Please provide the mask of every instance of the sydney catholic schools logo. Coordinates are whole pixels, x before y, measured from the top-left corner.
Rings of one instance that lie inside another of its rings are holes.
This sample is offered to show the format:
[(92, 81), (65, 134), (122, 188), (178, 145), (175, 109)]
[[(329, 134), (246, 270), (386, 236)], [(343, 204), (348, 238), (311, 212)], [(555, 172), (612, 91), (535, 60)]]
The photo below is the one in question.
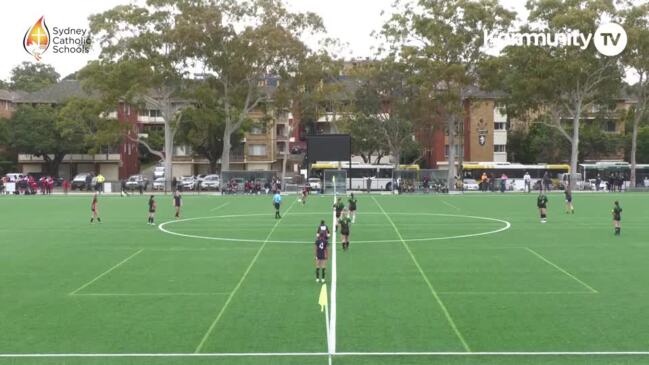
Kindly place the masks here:
[(26, 31), (23, 41), (23, 46), (26, 52), (33, 56), (38, 61), (40, 61), (42, 54), (50, 47), (50, 33), (45, 22), (44, 16), (40, 16), (42, 17)]
[(78, 54), (89, 53), (91, 44), (90, 34), (89, 29), (72, 27), (63, 27), (53, 26), (53, 34), (51, 34), (43, 15), (27, 31), (23, 39), (23, 47), (27, 53), (33, 56), (37, 61), (41, 61), (43, 54), (52, 46), (53, 53), (58, 54)]

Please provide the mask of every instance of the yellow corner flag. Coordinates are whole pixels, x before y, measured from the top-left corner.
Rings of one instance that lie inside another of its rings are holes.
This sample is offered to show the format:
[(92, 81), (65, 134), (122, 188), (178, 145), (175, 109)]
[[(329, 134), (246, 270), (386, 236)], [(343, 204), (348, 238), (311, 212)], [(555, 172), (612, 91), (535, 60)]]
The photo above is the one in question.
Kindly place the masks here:
[(326, 305), (327, 307), (328, 305), (328, 300), (327, 289), (326, 284), (323, 284), (320, 292), (318, 303), (321, 307), (321, 312), (323, 312)]

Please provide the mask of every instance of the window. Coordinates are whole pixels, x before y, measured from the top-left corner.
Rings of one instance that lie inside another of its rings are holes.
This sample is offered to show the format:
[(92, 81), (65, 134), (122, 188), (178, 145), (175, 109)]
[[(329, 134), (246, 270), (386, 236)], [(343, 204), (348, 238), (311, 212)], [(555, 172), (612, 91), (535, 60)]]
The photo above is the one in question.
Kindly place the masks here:
[(606, 131), (609, 132), (616, 132), (616, 122), (614, 121), (609, 120), (606, 124)]
[(494, 145), (494, 152), (501, 153), (507, 152), (506, 151), (506, 145)]
[(266, 145), (258, 144), (252, 144), (248, 146), (248, 154), (251, 156), (266, 156)]
[(161, 117), (161, 111), (159, 110), (149, 110), (149, 113), (150, 117)]
[[(455, 157), (458, 158), (460, 149), (459, 148), (460, 146), (456, 144), (454, 147), (455, 153)], [(449, 145), (445, 145), (445, 157), (448, 157), (449, 153)]]
[(494, 129), (497, 130), (505, 130), (506, 128), (506, 123), (504, 122), (495, 122), (494, 125)]
[(256, 125), (254, 126), (252, 126), (250, 130), (250, 134), (256, 135), (260, 135), (263, 134), (263, 130), (262, 126)]

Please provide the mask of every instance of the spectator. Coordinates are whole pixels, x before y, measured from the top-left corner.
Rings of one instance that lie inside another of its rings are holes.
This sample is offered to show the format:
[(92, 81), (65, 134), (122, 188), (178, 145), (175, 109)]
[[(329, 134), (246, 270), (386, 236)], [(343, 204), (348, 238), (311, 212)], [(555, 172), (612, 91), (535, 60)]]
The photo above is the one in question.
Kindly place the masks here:
[(90, 191), (92, 188), (92, 174), (88, 174), (87, 176), (86, 174), (85, 182), (86, 186), (86, 190)]
[(127, 196), (129, 196), (129, 194), (126, 187), (126, 179), (121, 179), (120, 183), (121, 187), (121, 195), (122, 197)]
[(177, 184), (178, 182), (176, 177), (173, 177), (172, 182), (172, 190), (175, 191), (177, 187)]
[(595, 181), (596, 187), (596, 191), (600, 191), (600, 185), (602, 181), (600, 174), (598, 173), (596, 178)]
[(97, 177), (97, 191), (98, 191), (103, 194), (104, 190), (105, 177), (101, 174), (100, 173)]
[(500, 183), (500, 189), (501, 193), (503, 193), (505, 192), (507, 183), (508, 177), (504, 172), (501, 176)]
[(529, 172), (526, 171), (524, 177), (524, 185), (525, 185), (524, 189), (529, 193), (531, 192), (531, 177), (529, 173)]
[(54, 180), (50, 175), (46, 180), (46, 190), (48, 195), (51, 195), (54, 187)]
[(3, 195), (4, 193), (4, 189), (6, 181), (6, 177), (2, 177), (0, 180), (0, 195)]
[(542, 188), (544, 191), (548, 191), (550, 190), (551, 180), (549, 173), (546, 171), (545, 170), (542, 180)]
[(67, 195), (70, 187), (70, 184), (68, 180), (67, 179), (63, 179), (62, 184), (63, 191), (65, 195)]
[(482, 176), (481, 174), (480, 190), (484, 192), (488, 191), (487, 190), (488, 182), (488, 177), (486, 173), (487, 172), (483, 172)]

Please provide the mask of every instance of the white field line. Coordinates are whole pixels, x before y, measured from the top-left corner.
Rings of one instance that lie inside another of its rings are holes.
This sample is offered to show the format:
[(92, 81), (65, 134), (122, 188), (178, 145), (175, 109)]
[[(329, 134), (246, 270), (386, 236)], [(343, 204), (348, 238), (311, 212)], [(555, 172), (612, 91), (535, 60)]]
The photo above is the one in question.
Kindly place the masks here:
[[(331, 282), (331, 311), (329, 327), (330, 326), (329, 354), (335, 354), (336, 350), (336, 334), (337, 312), (337, 253), (336, 255), (337, 247), (337, 236), (338, 232), (336, 230), (337, 224), (335, 212), (335, 208), (332, 207), (332, 219), (334, 232), (331, 251), (332, 249)], [(334, 191), (333, 202), (336, 203), (335, 184), (334, 185)]]
[[(247, 357), (323, 357), (331, 355), (326, 352), (268, 352), (266, 353), (14, 353), (0, 354), (0, 358), (202, 358)], [(546, 352), (339, 352), (332, 355), (336, 357), (408, 357), (415, 356), (424, 357), (428, 356), (433, 357), (563, 357), (575, 356), (584, 357), (646, 356), (649, 356), (649, 351), (610, 351), (606, 352), (602, 351), (580, 352), (550, 351)]]
[(383, 213), (390, 223), (400, 239), (402, 244), (410, 256), (413, 262), (417, 268), (423, 279), (429, 288), (432, 295), (440, 307), (451, 327), (454, 332), (462, 344), (464, 349), (468, 352), (471, 352), (470, 348), (467, 343), (462, 334), (459, 330), (445, 305), (438, 294), (436, 290), (426, 275), (407, 243), (406, 243), (397, 227), (393, 221), (376, 199), (372, 195), (372, 199)]
[(160, 296), (158, 297), (171, 296), (210, 296), (229, 295), (231, 292), (198, 292), (194, 293), (190, 292), (170, 292), (168, 293), (82, 293), (73, 295), (76, 297), (140, 297), (144, 297), (148, 296), (153, 297)]
[(458, 207), (450, 203), (445, 200), (441, 199), (442, 203), (458, 211), (462, 210)]
[(214, 208), (210, 209), (211, 212), (218, 210), (230, 204), (228, 203), (230, 202), (226, 202), (226, 203), (220, 205)]
[[(278, 226), (282, 219), (278, 219), (270, 231), (265, 240), (257, 251), (241, 278), (233, 290), (229, 295), (226, 301), (220, 310), (218, 314), (202, 338), (195, 350), (195, 353), (200, 353), (210, 335), (225, 312), (233, 298), (236, 294), (259, 257), (265, 247), (269, 241), (270, 238)], [(297, 199), (293, 201), (293, 202), (285, 212), (285, 216), (297, 202)]]
[(559, 271), (571, 278), (586, 288), (591, 292), (594, 293), (598, 293), (598, 291), (578, 278), (559, 266), (550, 261), (540, 254), (533, 250), (527, 247), (525, 247), (526, 250), (534, 255), (538, 258), (557, 269)]
[[(495, 218), (465, 215), (434, 213), (402, 213), (396, 212), (391, 215), (422, 216), (436, 216), (466, 218), (503, 223), (503, 227), (494, 230), (476, 233), (451, 236), (425, 238), (403, 239), (407, 242), (420, 242), (466, 238), (495, 234), (511, 228), (511, 223), (505, 220)], [(234, 242), (259, 243), (267, 242), (266, 240), (254, 239), (245, 239), (185, 234), (168, 230), (165, 226), (173, 224), (190, 221), (209, 219), (263, 216), (267, 214), (240, 214), (236, 215), (211, 216), (190, 218), (170, 221), (162, 223), (157, 228), (165, 233), (182, 237), (189, 238)], [(356, 243), (385, 243), (402, 242), (395, 239), (393, 240), (360, 240), (354, 242)], [(310, 244), (313, 242), (301, 241), (292, 241), (284, 240), (280, 241), (274, 240), (267, 240), (268, 243)], [(298, 213), (301, 215), (321, 215), (321, 213), (313, 212)], [(380, 212), (367, 212), (363, 215), (384, 215)]]
[(83, 285), (69, 294), (70, 295), (75, 295), (80, 291), (89, 286), (95, 282), (111, 272), (119, 267), (131, 259), (139, 254), (145, 250), (141, 249), (136, 252), (117, 264), (107, 270), (88, 282)]

